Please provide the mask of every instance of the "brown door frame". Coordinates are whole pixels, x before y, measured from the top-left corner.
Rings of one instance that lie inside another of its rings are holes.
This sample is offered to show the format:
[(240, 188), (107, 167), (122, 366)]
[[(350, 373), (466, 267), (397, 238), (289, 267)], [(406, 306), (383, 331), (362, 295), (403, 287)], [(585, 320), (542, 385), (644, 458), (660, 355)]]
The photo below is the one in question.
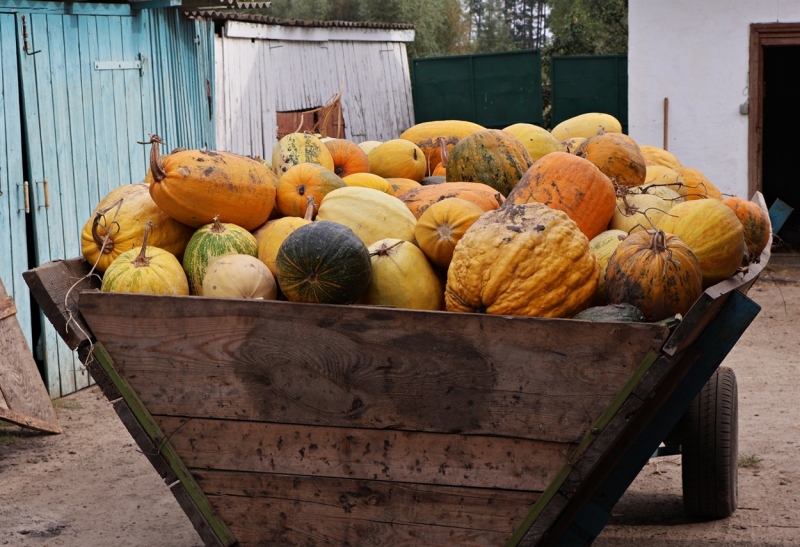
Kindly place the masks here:
[(763, 169), (763, 143), (764, 51), (764, 46), (800, 46), (800, 23), (759, 23), (750, 25), (749, 99), (748, 162), (748, 196), (752, 196), (757, 191), (763, 192), (763, 183), (762, 179)]

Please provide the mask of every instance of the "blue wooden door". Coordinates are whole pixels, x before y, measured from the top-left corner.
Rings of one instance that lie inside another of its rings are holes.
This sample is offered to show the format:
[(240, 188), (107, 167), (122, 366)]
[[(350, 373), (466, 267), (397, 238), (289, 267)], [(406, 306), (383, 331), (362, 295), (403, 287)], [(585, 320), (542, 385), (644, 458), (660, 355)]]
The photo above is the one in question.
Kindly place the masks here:
[[(136, 142), (144, 140), (152, 113), (148, 105), (143, 105), (142, 72), (137, 66), (148, 43), (147, 34), (141, 23), (142, 19), (129, 16), (98, 16), (26, 13), (17, 15), (17, 27), (25, 30), (26, 43), (19, 43), (19, 60), (33, 223), (37, 264), (81, 255), (80, 232), (97, 203), (114, 187), (142, 181), (147, 168), (147, 150)], [(42, 341), (47, 383), (51, 397), (61, 396), (90, 385), (90, 378), (75, 354), (60, 339), (50, 323), (44, 320)]]
[(23, 178), (23, 160), (19, 89), (18, 82), (16, 32), (14, 15), (0, 13), (0, 276), (7, 291), (15, 299), (18, 320), (28, 343), (32, 348), (31, 329), (30, 296), (21, 274), (28, 269), (28, 239), (26, 233), (25, 182)]

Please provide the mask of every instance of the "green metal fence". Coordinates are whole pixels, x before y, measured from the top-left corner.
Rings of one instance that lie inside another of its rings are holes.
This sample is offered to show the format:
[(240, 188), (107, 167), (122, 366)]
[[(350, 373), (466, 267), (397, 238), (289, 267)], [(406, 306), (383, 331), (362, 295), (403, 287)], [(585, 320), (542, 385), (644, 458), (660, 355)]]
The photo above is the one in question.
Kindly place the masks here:
[(510, 52), (412, 59), (411, 71), (415, 117), (417, 123), (435, 120), (455, 119), (471, 121), (490, 128), (501, 128), (520, 122), (542, 125), (541, 58), (538, 49)]
[(619, 120), (626, 134), (628, 130), (628, 92), (627, 55), (609, 55), (605, 56), (555, 56), (551, 58), (552, 113), (551, 120), (553, 125), (577, 115), (589, 112), (601, 112), (611, 114)]

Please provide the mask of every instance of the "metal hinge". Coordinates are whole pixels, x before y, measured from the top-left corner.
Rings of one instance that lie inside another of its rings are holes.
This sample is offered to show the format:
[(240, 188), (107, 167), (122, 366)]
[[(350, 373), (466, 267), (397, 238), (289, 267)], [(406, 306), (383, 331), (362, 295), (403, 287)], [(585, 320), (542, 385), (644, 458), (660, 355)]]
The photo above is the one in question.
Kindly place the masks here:
[(118, 61), (103, 61), (95, 60), (94, 65), (94, 70), (141, 70), (142, 65), (140, 58), (135, 60), (127, 61), (122, 60)]

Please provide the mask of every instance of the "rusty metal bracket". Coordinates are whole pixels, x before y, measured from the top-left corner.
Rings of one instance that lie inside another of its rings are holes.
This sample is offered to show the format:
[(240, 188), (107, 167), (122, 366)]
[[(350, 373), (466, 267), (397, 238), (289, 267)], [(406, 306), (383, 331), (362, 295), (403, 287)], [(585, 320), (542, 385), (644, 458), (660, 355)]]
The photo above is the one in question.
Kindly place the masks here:
[(41, 50), (29, 51), (30, 47), (28, 43), (28, 36), (26, 20), (26, 16), (22, 14), (21, 18), (22, 26), (23, 50), (27, 55), (31, 56), (41, 52)]

